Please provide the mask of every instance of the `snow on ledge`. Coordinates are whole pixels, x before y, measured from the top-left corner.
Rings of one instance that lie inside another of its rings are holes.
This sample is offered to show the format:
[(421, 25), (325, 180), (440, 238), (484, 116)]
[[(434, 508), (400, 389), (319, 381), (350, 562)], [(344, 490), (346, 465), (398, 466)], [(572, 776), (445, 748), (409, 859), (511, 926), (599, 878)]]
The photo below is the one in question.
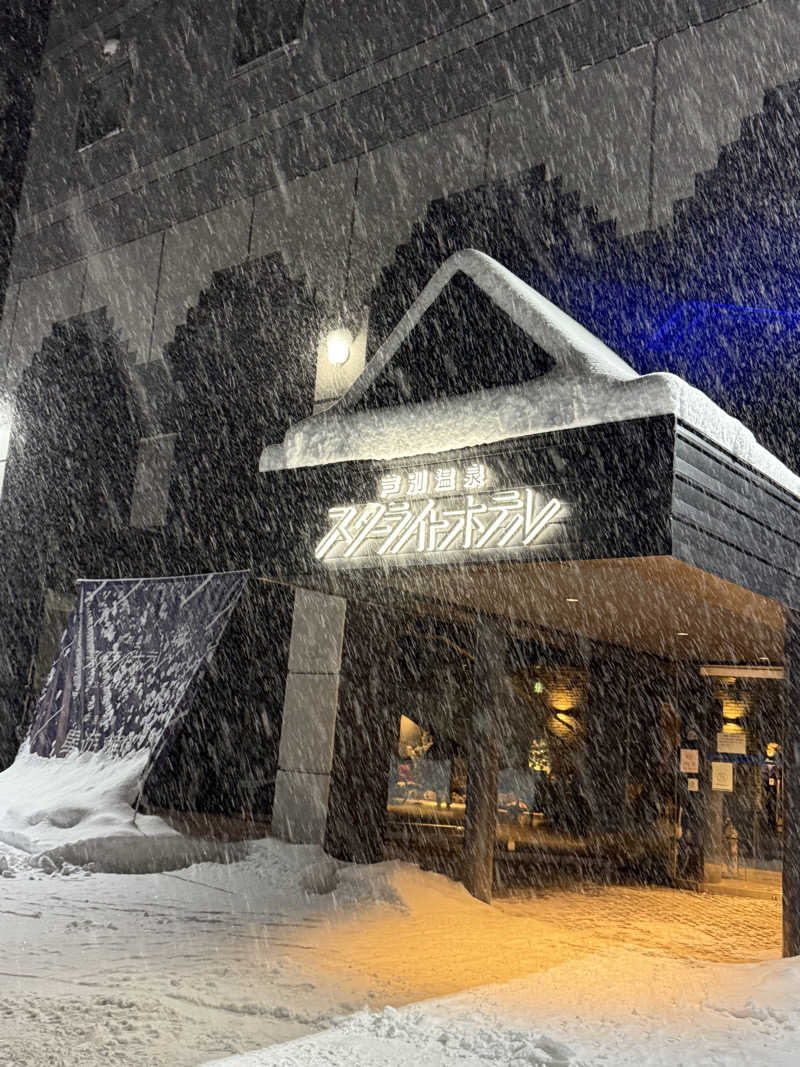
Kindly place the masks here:
[[(264, 447), (259, 466), (261, 472), (360, 460), (390, 460), (480, 446), (545, 432), (660, 415), (673, 415), (718, 443), (723, 448), (800, 499), (800, 478), (757, 442), (752, 433), (696, 389), (672, 374), (657, 373), (641, 376), (595, 336), (489, 256), (474, 250), (464, 250), (451, 256), (428, 283), (345, 396), (330, 409), (294, 424), (286, 434), (283, 444)], [(466, 273), (511, 319), (554, 359), (554, 368), (548, 373), (530, 382), (401, 407), (353, 412), (351, 408), (377, 378), (455, 274)]]

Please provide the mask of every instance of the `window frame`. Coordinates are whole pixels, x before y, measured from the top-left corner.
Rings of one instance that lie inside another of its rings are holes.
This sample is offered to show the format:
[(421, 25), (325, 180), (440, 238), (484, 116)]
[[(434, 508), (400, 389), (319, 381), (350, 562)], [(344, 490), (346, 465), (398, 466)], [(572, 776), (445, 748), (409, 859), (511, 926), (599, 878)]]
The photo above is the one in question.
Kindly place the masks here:
[(241, 0), (231, 0), (231, 16), (229, 42), (229, 61), (228, 65), (231, 78), (235, 78), (241, 75), (245, 75), (281, 57), (290, 58), (299, 52), (306, 41), (307, 0), (299, 0), (302, 4), (302, 12), (300, 17), (297, 35), (290, 40), (276, 47), (242, 63), (237, 63), (237, 36), (238, 30), (237, 19)]
[[(99, 145), (118, 137), (129, 129), (130, 111), (133, 99), (133, 78), (134, 66), (129, 49), (125, 48), (112, 64), (105, 65), (94, 71), (92, 75), (82, 82), (77, 106), (73, 132), (73, 150), (78, 154), (84, 153)], [(84, 96), (93, 85), (120, 77), (126, 89), (126, 101), (121, 123), (118, 127), (85, 144), (79, 144), (79, 136), (84, 109)]]

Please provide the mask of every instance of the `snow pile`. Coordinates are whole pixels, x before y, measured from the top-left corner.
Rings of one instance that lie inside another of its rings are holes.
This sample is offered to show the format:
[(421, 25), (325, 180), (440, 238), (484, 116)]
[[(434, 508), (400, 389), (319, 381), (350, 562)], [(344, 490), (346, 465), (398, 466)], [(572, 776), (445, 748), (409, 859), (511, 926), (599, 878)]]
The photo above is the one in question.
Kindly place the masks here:
[[(591, 333), (488, 256), (468, 249), (451, 257), (433, 278), (347, 394), (336, 406), (291, 426), (282, 444), (264, 448), (259, 466), (262, 471), (362, 460), (390, 460), (484, 445), (546, 432), (661, 415), (673, 415), (707, 436), (748, 465), (760, 471), (794, 495), (800, 497), (800, 479), (756, 441), (752, 433), (703, 394), (673, 374), (655, 373), (641, 376)], [(456, 271), (467, 273), (556, 362), (552, 372), (518, 385), (400, 407), (354, 412), (351, 408), (388, 363)]]
[[(649, 992), (630, 997), (644, 959), (635, 954), (612, 952), (548, 970), (545, 974), (408, 1006), (358, 1011), (322, 1032), (259, 1051), (215, 1061), (214, 1067), (326, 1067), (353, 1061), (361, 1067), (404, 1067), (411, 1062), (431, 1067), (590, 1067), (612, 1063), (619, 1067), (664, 1067), (675, 1064), (704, 1067), (708, 1064), (757, 1064), (767, 1067), (796, 1067), (800, 1014), (800, 959), (776, 960), (757, 965), (717, 965), (710, 969), (684, 964), (652, 952), (651, 967), (663, 970), (664, 1002), (654, 1011)], [(698, 981), (714, 983), (723, 1006), (685, 1001), (675, 983), (682, 975), (690, 986)], [(620, 984), (616, 965), (633, 967), (634, 976), (628, 975), (622, 1004), (602, 995), (603, 975), (612, 987)], [(593, 989), (580, 976), (587, 965), (601, 984)], [(750, 991), (746, 1007), (736, 1006), (747, 987)], [(649, 981), (656, 989), (659, 985), (655, 970)]]
[(363, 1067), (406, 1067), (410, 1064), (423, 1064), (427, 1067), (585, 1067), (586, 1061), (579, 1059), (568, 1046), (536, 1030), (527, 1030), (503, 1024), (498, 1020), (479, 1012), (459, 1018), (456, 1026), (452, 1017), (421, 1005), (399, 1010), (389, 1006), (378, 1012), (361, 1011), (340, 1022), (335, 1028), (321, 1035), (301, 1039), (280, 1047), (218, 1061), (212, 1067), (320, 1067), (351, 1062)]
[(95, 869), (125, 873), (181, 867), (202, 858), (219, 858), (220, 847), (197, 839), (186, 838), (157, 816), (136, 814), (132, 806), (148, 756), (146, 752), (118, 759), (101, 752), (70, 754), (63, 758), (46, 758), (33, 754), (24, 745), (12, 766), (0, 774), (0, 841), (36, 859), (37, 864), (48, 870), (57, 866), (93, 864)]
[[(290, 900), (296, 907), (300, 901), (313, 908), (320, 907), (336, 913), (347, 911), (356, 913), (372, 906), (385, 907), (406, 915), (446, 909), (457, 901), (461, 906), (482, 908), (462, 885), (442, 875), (422, 870), (415, 865), (397, 860), (368, 864), (349, 863), (332, 858), (318, 845), (291, 844), (272, 837), (249, 841), (247, 858), (240, 864), (225, 869), (226, 886), (235, 874), (243, 879), (236, 887), (248, 896), (252, 892), (259, 902), (265, 899)], [(211, 875), (205, 871), (202, 878), (207, 881)]]
[(307, 895), (324, 895), (334, 891), (338, 884), (342, 865), (331, 857), (325, 855), (310, 864), (302, 872), (300, 879), (300, 886)]
[(387, 861), (368, 865), (350, 864), (335, 860), (320, 850), (320, 855), (300, 871), (299, 879), (300, 887), (309, 896), (331, 896), (335, 906), (345, 908), (363, 908), (372, 905), (387, 905), (407, 914), (423, 911), (428, 907), (444, 909), (456, 898), (461, 903), (473, 904), (474, 900), (460, 883), (456, 883), (445, 876), (420, 870), (417, 866), (398, 860)]
[(781, 1026), (786, 1029), (800, 1030), (800, 958), (790, 958), (742, 967), (741, 974), (727, 985), (723, 996), (717, 994), (708, 1001), (708, 1008), (739, 1019), (749, 1019)]

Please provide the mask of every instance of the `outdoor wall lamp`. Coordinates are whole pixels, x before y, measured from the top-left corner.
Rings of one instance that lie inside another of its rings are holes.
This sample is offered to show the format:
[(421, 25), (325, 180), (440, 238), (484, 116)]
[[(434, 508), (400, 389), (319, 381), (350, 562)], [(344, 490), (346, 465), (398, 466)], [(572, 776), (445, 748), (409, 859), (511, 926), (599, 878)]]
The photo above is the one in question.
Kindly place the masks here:
[(353, 337), (349, 330), (343, 329), (332, 330), (327, 336), (326, 343), (327, 358), (330, 363), (337, 366), (345, 364), (349, 360), (351, 346), (353, 341)]

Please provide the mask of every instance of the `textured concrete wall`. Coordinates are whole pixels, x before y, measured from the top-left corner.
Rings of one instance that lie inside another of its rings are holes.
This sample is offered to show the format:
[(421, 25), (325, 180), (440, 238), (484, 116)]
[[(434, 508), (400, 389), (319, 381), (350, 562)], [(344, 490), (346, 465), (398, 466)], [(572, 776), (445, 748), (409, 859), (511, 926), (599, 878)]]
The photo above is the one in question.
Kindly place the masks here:
[(38, 74), (46, 40), (50, 0), (5, 0), (0, 7), (0, 304), (5, 296), (20, 197), (25, 171), (25, 163), (31, 130)]
[(40, 347), (43, 339), (50, 332), (53, 323), (79, 314), (86, 275), (86, 261), (77, 261), (37, 276), (26, 278), (20, 283), (15, 309), (13, 332), (5, 359), (7, 384), (12, 388), (16, 385), (20, 373)]
[(558, 78), (499, 102), (492, 110), (491, 143), (488, 155), (488, 177), (495, 179), (544, 163), (548, 177), (562, 176), (564, 188), (578, 191), (585, 202), (596, 204), (599, 219), (616, 219), (620, 231), (629, 232), (647, 227), (648, 219), (654, 46), (643, 46), (625, 56), (603, 62), (584, 71)]
[(187, 309), (196, 303), (202, 289), (208, 285), (213, 272), (242, 262), (247, 258), (248, 240), (252, 216), (252, 202), (238, 201), (170, 228), (164, 234), (155, 308), (153, 312), (153, 333), (142, 359), (159, 359), (164, 347), (173, 337), (176, 325), (185, 320)]
[(743, 117), (759, 112), (766, 89), (800, 78), (800, 21), (797, 4), (790, 0), (767, 0), (665, 40), (659, 43), (655, 99), (653, 159), (653, 219), (656, 224), (668, 221), (673, 202), (694, 192), (694, 174), (714, 167), (720, 147), (737, 139)]
[[(1, 360), (17, 368), (25, 364), (56, 316), (106, 304), (135, 361), (157, 359), (214, 271), (268, 251), (281, 252), (292, 275), (305, 275), (330, 308), (331, 327), (346, 325), (355, 337), (363, 328), (371, 286), (434, 198), (540, 165), (627, 233), (669, 220), (674, 200), (692, 193), (695, 172), (713, 166), (719, 147), (737, 136), (742, 118), (758, 110), (765, 89), (800, 75), (800, 25), (793, 0), (520, 0), (505, 4), (470, 0), (438, 5), (411, 0), (385, 11), (364, 2), (308, 0), (300, 43), (237, 72), (231, 66), (232, 15), (227, 5), (61, 0), (53, 12), (13, 264), (19, 299), (0, 336)], [(104, 66), (102, 42), (118, 35), (133, 70), (133, 96), (127, 129), (81, 153), (73, 148), (80, 88)], [(315, 399), (325, 401), (345, 390), (362, 366), (360, 353), (338, 371), (325, 362), (322, 345)]]
[(162, 242), (162, 234), (153, 234), (139, 240), (133, 241), (88, 258), (86, 275), (82, 298), (81, 311), (88, 311), (105, 306), (121, 337), (129, 347), (132, 362), (145, 360), (149, 352), (159, 272)]

